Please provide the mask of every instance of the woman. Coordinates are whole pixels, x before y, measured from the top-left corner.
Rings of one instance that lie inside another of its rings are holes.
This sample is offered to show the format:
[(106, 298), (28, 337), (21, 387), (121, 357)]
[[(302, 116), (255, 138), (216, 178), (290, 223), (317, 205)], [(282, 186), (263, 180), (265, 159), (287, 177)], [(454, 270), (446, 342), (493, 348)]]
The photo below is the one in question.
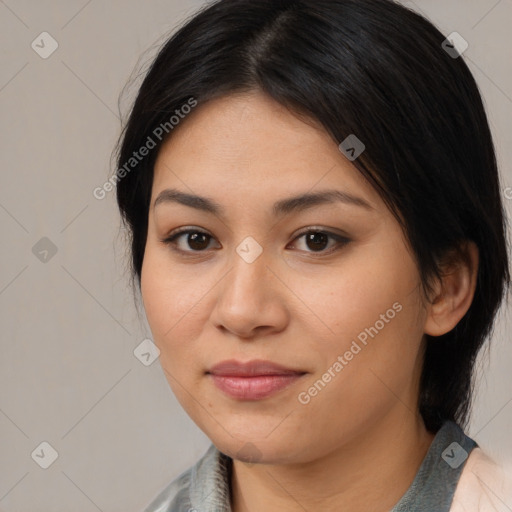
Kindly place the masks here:
[[(493, 463), (464, 431), (469, 420), (474, 359), (489, 334), (509, 280), (504, 214), (493, 142), (477, 85), (454, 44), (421, 16), (389, 0), (219, 0), (195, 15), (163, 46), (142, 83), (120, 142), (116, 177), (118, 206), (130, 234), (133, 272), (168, 382), (184, 409), (213, 443), (199, 463), (164, 488), (145, 512), (182, 511), (430, 511), (467, 510), (476, 498), (487, 507), (479, 468)], [(507, 491), (497, 472), (489, 484), (503, 503)]]

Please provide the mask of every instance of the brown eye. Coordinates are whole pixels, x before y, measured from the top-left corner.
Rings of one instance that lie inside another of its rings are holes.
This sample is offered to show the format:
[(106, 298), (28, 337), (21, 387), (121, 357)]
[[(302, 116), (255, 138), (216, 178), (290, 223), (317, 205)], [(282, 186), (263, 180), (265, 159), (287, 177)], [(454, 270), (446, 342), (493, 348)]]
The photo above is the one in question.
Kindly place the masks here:
[(305, 235), (306, 245), (307, 243), (308, 247), (315, 251), (319, 251), (324, 250), (329, 240), (329, 236), (324, 233), (320, 232), (310, 232)]
[(206, 234), (201, 232), (192, 232), (188, 234), (189, 238), (187, 240), (188, 246), (195, 250), (202, 250), (207, 248), (209, 241), (210, 237)]
[[(172, 245), (175, 250), (182, 252), (187, 252), (191, 253), (196, 252), (205, 252), (209, 244), (213, 237), (207, 233), (197, 230), (188, 229), (179, 231), (161, 241), (168, 245)], [(179, 243), (183, 240), (181, 247)], [(186, 237), (183, 235), (189, 235)]]
[[(305, 252), (314, 253), (319, 253), (319, 255), (324, 255), (329, 254), (337, 250), (351, 241), (349, 239), (340, 235), (333, 233), (316, 229), (309, 229), (309, 230), (299, 235), (295, 240), (304, 239), (306, 248)], [(334, 243), (329, 246), (329, 242), (331, 239)]]

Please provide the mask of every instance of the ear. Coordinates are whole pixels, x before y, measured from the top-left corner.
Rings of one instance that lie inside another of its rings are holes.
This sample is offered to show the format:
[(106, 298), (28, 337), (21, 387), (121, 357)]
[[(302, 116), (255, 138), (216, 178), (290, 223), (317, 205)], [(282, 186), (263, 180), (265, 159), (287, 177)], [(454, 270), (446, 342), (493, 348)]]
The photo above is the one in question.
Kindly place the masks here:
[(436, 283), (434, 296), (427, 305), (427, 315), (424, 328), (424, 333), (433, 336), (440, 336), (452, 330), (467, 312), (471, 305), (476, 287), (479, 259), (479, 249), (473, 241), (465, 241), (461, 246), (461, 254), (453, 251), (449, 254), (441, 266), (442, 274), (442, 279)]

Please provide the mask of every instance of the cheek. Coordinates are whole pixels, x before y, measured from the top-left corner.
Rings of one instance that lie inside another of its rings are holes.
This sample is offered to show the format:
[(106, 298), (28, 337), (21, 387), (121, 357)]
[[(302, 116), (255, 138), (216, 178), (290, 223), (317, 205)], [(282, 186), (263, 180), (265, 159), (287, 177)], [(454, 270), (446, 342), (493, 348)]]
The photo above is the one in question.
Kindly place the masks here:
[(320, 318), (324, 325), (321, 330), (343, 339), (356, 335), (361, 331), (373, 325), (380, 319), (380, 315), (391, 309), (389, 316), (394, 315), (393, 304), (398, 303), (405, 307), (406, 303), (412, 306), (410, 302), (415, 293), (417, 275), (413, 262), (403, 256), (380, 246), (378, 250), (359, 251), (352, 259), (345, 260), (343, 265), (333, 270), (326, 276), (314, 282), (298, 281), (300, 286), (297, 294), (308, 299), (304, 301), (319, 318), (314, 320), (316, 326)]
[(390, 245), (386, 250), (368, 251), (363, 258), (359, 253), (357, 260), (346, 266), (347, 272), (337, 272), (338, 277), (325, 280), (310, 296), (309, 306), (315, 310), (330, 333), (323, 338), (323, 343), (318, 344), (318, 336), (310, 341), (310, 350), (316, 352), (321, 360), (320, 373), (332, 368), (339, 356), (344, 357), (343, 370), (336, 373), (335, 384), (330, 388), (333, 394), (335, 389), (342, 393), (352, 389), (346, 403), (354, 399), (354, 408), (359, 400), (375, 404), (375, 385), (386, 394), (386, 387), (379, 379), (387, 383), (391, 389), (399, 391), (412, 378), (422, 335), (422, 320), (419, 307), (418, 276), (414, 262), (401, 252), (393, 252)]
[[(178, 276), (168, 265), (165, 255), (159, 255), (157, 251), (150, 249), (145, 254), (141, 275), (141, 292), (147, 319), (153, 336), (153, 341), (160, 351), (160, 364), (171, 389), (179, 401), (187, 410), (193, 406), (190, 396), (184, 389), (192, 389), (199, 374), (189, 369), (197, 369), (200, 365), (196, 346), (194, 340), (198, 338), (199, 325), (197, 304), (198, 300), (191, 281)], [(183, 292), (185, 284), (189, 287)]]
[(173, 298), (166, 293), (168, 279), (165, 271), (163, 270), (154, 256), (152, 250), (146, 247), (142, 268), (141, 277), (141, 291), (145, 312), (151, 329), (157, 344), (161, 342), (163, 335), (172, 325), (172, 312), (174, 309), (169, 302)]
[[(183, 290), (183, 284), (176, 276), (176, 272), (168, 265), (158, 250), (154, 249), (149, 246), (146, 250), (141, 273), (141, 291), (146, 315), (156, 343), (161, 350), (171, 344), (177, 330), (183, 327), (183, 323), (179, 321), (191, 307), (188, 303), (190, 299), (190, 289)], [(192, 283), (188, 283), (189, 288)]]
[(148, 244), (144, 258), (141, 275), (141, 292), (147, 319), (153, 335), (154, 341), (161, 353), (162, 364), (176, 372), (180, 364), (194, 360), (194, 352), (199, 349), (196, 342), (199, 338), (208, 314), (205, 297), (214, 284), (207, 279), (197, 279), (197, 272), (185, 272), (182, 268), (175, 269), (170, 263), (170, 259), (166, 251)]

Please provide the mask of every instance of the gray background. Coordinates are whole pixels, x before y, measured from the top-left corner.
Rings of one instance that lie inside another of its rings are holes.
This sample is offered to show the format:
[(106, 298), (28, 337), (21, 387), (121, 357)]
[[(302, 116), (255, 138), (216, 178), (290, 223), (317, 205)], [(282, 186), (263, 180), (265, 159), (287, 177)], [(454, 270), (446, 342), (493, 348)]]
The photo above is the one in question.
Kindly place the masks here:
[[(147, 62), (169, 33), (205, 2), (186, 0), (113, 1), (99, 0), (0, 0), (0, 36), (2, 45), (0, 75), (1, 152), (0, 223), (2, 238), (0, 285), (1, 356), (0, 363), (0, 510), (11, 512), (105, 511), (139, 512), (159, 490), (199, 458), (210, 442), (184, 413), (171, 392), (157, 359), (151, 366), (142, 365), (132, 351), (151, 334), (143, 315), (137, 316), (126, 274), (127, 262), (113, 191), (104, 200), (96, 200), (91, 191), (104, 183), (111, 169), (111, 152), (120, 131), (118, 97), (136, 65)], [(446, 36), (456, 30), (470, 43), (463, 56), (477, 79), (487, 107), (503, 176), (503, 192), (509, 216), (512, 200), (512, 98), (511, 47), (512, 0), (419, 0), (403, 2), (431, 18)], [(497, 461), (512, 463), (512, 412), (510, 307), (501, 310), (489, 353), (482, 354), (479, 366), (482, 371), (469, 434)], [(42, 469), (31, 455), (46, 440), (59, 454), (49, 469)], [(45, 60), (30, 45), (45, 30), (60, 46)], [(55, 255), (38, 252), (48, 248), (47, 237), (57, 249)]]

